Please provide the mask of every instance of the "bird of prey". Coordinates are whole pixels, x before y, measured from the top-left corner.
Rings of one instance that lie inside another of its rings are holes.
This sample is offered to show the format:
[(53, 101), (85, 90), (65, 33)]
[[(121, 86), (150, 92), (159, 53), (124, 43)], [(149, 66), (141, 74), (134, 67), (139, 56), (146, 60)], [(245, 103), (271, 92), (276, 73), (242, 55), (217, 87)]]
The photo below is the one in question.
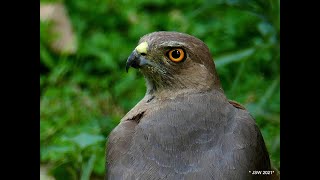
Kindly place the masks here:
[[(135, 179), (144, 180), (162, 179), (183, 180), (205, 180), (209, 179), (220, 180), (236, 180), (269, 179), (270, 175), (263, 174), (264, 171), (271, 171), (270, 159), (262, 135), (253, 118), (246, 109), (236, 102), (228, 100), (221, 86), (214, 62), (207, 46), (199, 39), (185, 33), (160, 31), (151, 33), (142, 37), (137, 46), (127, 60), (126, 69), (131, 67), (139, 69), (145, 77), (147, 90), (143, 99), (123, 117), (115, 129), (109, 134), (106, 151), (107, 168), (106, 179), (113, 180), (131, 180)], [(255, 171), (262, 172), (257, 174), (251, 173)]]

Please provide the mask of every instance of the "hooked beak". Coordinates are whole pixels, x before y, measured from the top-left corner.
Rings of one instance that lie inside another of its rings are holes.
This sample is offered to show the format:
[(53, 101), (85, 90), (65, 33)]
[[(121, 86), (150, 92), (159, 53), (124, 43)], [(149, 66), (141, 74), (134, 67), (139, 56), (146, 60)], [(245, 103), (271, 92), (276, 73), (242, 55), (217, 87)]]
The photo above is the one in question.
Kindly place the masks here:
[(126, 64), (126, 72), (128, 72), (128, 69), (131, 67), (136, 68), (136, 69), (141, 67), (146, 64), (148, 64), (148, 60), (144, 57), (145, 56), (140, 54), (136, 51), (138, 50), (134, 50), (128, 58)]

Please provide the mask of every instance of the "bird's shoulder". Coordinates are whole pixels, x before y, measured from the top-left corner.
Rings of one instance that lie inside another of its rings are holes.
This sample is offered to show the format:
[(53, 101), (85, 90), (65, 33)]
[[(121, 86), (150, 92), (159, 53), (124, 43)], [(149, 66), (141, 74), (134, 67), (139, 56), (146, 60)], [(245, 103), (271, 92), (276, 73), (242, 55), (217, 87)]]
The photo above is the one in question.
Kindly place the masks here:
[(113, 161), (118, 161), (123, 155), (127, 154), (129, 148), (135, 133), (137, 125), (139, 124), (141, 119), (143, 119), (146, 114), (146, 112), (152, 111), (153, 110), (152, 105), (148, 106), (149, 101), (151, 101), (154, 97), (150, 96), (146, 96), (135, 105), (120, 121), (120, 122), (109, 134), (107, 138), (107, 156), (109, 157), (108, 161), (109, 165), (113, 163)]

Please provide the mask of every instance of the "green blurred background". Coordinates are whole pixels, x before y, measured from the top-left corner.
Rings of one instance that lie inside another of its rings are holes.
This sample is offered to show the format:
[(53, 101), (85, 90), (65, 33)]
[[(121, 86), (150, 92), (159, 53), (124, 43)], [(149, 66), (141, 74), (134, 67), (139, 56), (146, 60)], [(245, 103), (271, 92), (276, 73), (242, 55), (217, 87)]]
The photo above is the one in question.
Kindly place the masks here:
[(213, 56), (223, 87), (228, 98), (240, 102), (251, 112), (260, 127), (272, 160), (272, 165), (280, 170), (280, 16), (280, 0), (218, 0), (214, 1), (196, 0), (173, 0), (167, 1), (157, 0), (153, 1), (143, 0), (82, 0), (48, 1), (40, 0), (41, 4), (49, 2), (59, 2), (63, 3), (68, 14), (77, 43), (77, 50), (73, 53), (59, 53), (50, 48), (50, 44), (57, 36), (51, 32), (53, 24), (48, 21), (40, 21), (40, 152), (41, 158), (40, 165), (48, 167), (50, 174), (57, 179), (103, 179), (105, 168), (105, 146), (106, 138), (111, 130), (116, 126), (121, 118), (144, 96), (146, 88), (143, 77), (138, 71), (132, 70), (125, 72), (125, 63), (127, 58), (136, 46), (140, 37), (150, 32), (162, 30), (183, 32), (196, 36), (207, 44)]

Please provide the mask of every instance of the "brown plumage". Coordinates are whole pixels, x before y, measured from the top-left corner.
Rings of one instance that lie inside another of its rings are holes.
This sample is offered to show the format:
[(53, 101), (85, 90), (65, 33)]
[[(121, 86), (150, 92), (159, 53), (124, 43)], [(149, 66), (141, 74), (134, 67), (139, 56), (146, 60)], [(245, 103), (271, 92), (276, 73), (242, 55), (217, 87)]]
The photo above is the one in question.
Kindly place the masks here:
[[(269, 175), (253, 175), (248, 171), (266, 171), (271, 170), (269, 156), (262, 136), (254, 120), (246, 110), (239, 104), (233, 101), (229, 101), (224, 94), (209, 49), (201, 40), (186, 34), (174, 32), (155, 32), (141, 37), (138, 46), (129, 57), (127, 63), (127, 69), (130, 67), (139, 68), (147, 82), (147, 92), (144, 98), (122, 118), (120, 123), (109, 135), (107, 145), (107, 170), (106, 179), (112, 180), (129, 179), (194, 179), (198, 180), (213, 179), (237, 179), (241, 180), (260, 179), (270, 179)], [(168, 51), (174, 58), (180, 62), (171, 61)], [(179, 58), (184, 54), (184, 58)], [(178, 48), (179, 52), (174, 50)]]

